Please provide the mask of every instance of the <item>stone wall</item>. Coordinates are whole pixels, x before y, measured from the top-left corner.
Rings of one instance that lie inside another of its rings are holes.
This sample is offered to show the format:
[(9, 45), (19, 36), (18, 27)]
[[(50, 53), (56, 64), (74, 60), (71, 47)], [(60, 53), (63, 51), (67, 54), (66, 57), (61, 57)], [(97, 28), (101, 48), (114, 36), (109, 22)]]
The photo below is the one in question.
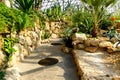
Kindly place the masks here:
[[(19, 80), (19, 74), (17, 73), (20, 73), (16, 71), (19, 71), (15, 68), (17, 68), (17, 62), (20, 62), (21, 61), (31, 53), (36, 47), (40, 46), (41, 42), (41, 36), (40, 32), (41, 32), (39, 28), (35, 27), (33, 28), (35, 29), (21, 31), (18, 36), (18, 34), (16, 34), (16, 32), (12, 34), (12, 37), (14, 37), (18, 38), (19, 42), (14, 44), (13, 48), (17, 51), (12, 55), (12, 59), (8, 62), (8, 69), (6, 69), (7, 74), (6, 76), (6, 80)], [(0, 47), (0, 66), (4, 65), (3, 61), (5, 60), (5, 56), (1, 48), (2, 48), (3, 44), (3, 41), (1, 37), (0, 42), (1, 40)], [(15, 76), (16, 75), (18, 76)]]
[[(37, 47), (40, 46), (40, 45), (42, 41), (41, 39), (42, 31), (40, 31), (39, 26), (40, 25), (35, 25), (34, 29), (29, 29), (31, 30), (27, 29), (25, 30), (20, 32), (19, 35), (15, 32), (11, 34), (13, 35), (10, 36), (18, 38), (19, 42), (14, 44), (13, 48), (17, 51), (12, 55), (12, 60), (8, 62), (8, 68), (6, 70), (7, 74), (6, 75), (6, 80), (19, 80), (20, 75), (19, 72), (18, 68), (17, 67), (17, 63), (21, 61), (26, 57), (30, 55), (29, 54)], [(60, 38), (58, 37), (60, 37), (60, 33), (62, 32), (64, 28), (64, 24), (61, 22), (52, 22), (50, 23), (46, 22), (46, 30), (49, 30), (51, 35), (50, 39)], [(5, 56), (1, 48), (3, 47), (3, 42), (4, 42), (2, 38), (0, 38), (1, 43), (0, 44), (0, 65), (1, 67), (4, 63), (3, 62), (5, 58)]]
[(92, 53), (96, 52), (99, 48), (99, 50), (104, 50), (108, 52), (108, 53), (112, 53), (116, 52), (116, 50), (120, 49), (119, 45), (120, 46), (119, 44), (116, 48), (116, 46), (118, 42), (115, 38), (114, 38), (110, 40), (109, 37), (98, 37), (96, 38), (88, 37), (84, 34), (80, 34), (76, 33), (72, 36), (73, 43), (72, 43), (74, 47), (74, 49), (84, 50)]
[(49, 30), (51, 35), (50, 39), (51, 38), (54, 39), (56, 38), (60, 38), (61, 37), (61, 33), (64, 31), (65, 27), (66, 27), (64, 22), (59, 21), (57, 22), (46, 22), (46, 30)]

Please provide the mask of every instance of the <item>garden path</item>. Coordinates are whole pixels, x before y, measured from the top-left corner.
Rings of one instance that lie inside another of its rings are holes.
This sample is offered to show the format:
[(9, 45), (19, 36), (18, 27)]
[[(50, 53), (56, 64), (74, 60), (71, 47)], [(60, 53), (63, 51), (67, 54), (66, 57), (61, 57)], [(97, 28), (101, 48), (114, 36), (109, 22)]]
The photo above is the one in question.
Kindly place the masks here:
[[(61, 50), (61, 45), (52, 45), (49, 43), (45, 43), (47, 44), (43, 44), (41, 45), (35, 50), (24, 60), (18, 64), (19, 70), (20, 68), (21, 80), (79, 80), (77, 74), (74, 62), (73, 63), (73, 59), (72, 56), (68, 54), (64, 54)], [(56, 64), (51, 66), (43, 66), (38, 64), (38, 61), (41, 59), (45, 58), (48, 57), (56, 58), (60, 61)], [(55, 40), (52, 42), (56, 42), (59, 40)]]

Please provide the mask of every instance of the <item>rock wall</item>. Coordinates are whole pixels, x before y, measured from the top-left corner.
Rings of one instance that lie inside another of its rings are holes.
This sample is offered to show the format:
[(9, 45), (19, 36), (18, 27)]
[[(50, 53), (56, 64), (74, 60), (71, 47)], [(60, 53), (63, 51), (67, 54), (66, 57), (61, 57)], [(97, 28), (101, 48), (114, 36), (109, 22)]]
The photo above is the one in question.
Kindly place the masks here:
[[(8, 62), (8, 68), (7, 70), (6, 68), (7, 75), (6, 73), (6, 80), (19, 80), (19, 71), (18, 73), (16, 69), (15, 69), (17, 66), (17, 62), (20, 62), (21, 61), (31, 53), (36, 47), (40, 46), (41, 42), (41, 36), (40, 32), (41, 32), (39, 28), (38, 27), (34, 27), (34, 29), (21, 31), (18, 36), (15, 31), (11, 36), (14, 37), (18, 38), (19, 42), (14, 44), (13, 48), (17, 51), (12, 55), (12, 59)], [(0, 42), (1, 40), (0, 47), (0, 66), (1, 68), (4, 64), (5, 56), (1, 48), (2, 48), (3, 44), (3, 41), (1, 37)], [(11, 69), (9, 69), (9, 68), (13, 68)], [(15, 76), (16, 75), (18, 76)]]
[(46, 30), (49, 30), (51, 35), (51, 37), (49, 38), (55, 39), (56, 38), (60, 38), (61, 36), (61, 34), (65, 28), (66, 27), (64, 22), (59, 21), (57, 22), (46, 22)]
[[(34, 29), (29, 29), (31, 30), (27, 29), (25, 30), (20, 32), (19, 35), (15, 32), (11, 34), (13, 35), (10, 36), (18, 38), (19, 42), (14, 44), (13, 48), (17, 51), (12, 55), (12, 60), (8, 62), (8, 68), (6, 70), (7, 73), (5, 78), (7, 79), (5, 80), (21, 80), (19, 79), (20, 77), (19, 70), (17, 68), (17, 62), (18, 62), (22, 61), (25, 57), (29, 56), (29, 55), (36, 47), (40, 46), (40, 45), (42, 41), (41, 39), (42, 31), (41, 32), (38, 25), (35, 25)], [(50, 23), (46, 22), (46, 29), (50, 31), (51, 37), (50, 37), (51, 39), (58, 38), (60, 37), (60, 33), (62, 32), (64, 28), (64, 24), (61, 22), (52, 22)], [(4, 63), (3, 62), (5, 58), (5, 56), (2, 50), (3, 42), (3, 40), (0, 36), (0, 42), (1, 40), (0, 47), (0, 65), (1, 67)]]
[(112, 53), (116, 52), (116, 50), (120, 49), (119, 44), (116, 48), (116, 46), (118, 43), (116, 39), (114, 38), (110, 41), (108, 37), (98, 37), (96, 38), (88, 37), (84, 34), (80, 34), (76, 33), (72, 36), (73, 43), (72, 43), (75, 49), (78, 49), (87, 51), (93, 53), (97, 51), (99, 49), (100, 50), (104, 50), (108, 52), (108, 53)]

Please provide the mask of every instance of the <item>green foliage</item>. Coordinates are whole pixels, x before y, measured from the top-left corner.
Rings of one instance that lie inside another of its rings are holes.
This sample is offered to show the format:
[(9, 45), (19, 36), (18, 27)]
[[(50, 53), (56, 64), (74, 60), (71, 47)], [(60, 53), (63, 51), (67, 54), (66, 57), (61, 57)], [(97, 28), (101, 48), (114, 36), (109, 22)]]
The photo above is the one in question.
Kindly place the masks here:
[(93, 24), (93, 19), (91, 15), (91, 13), (90, 15), (88, 11), (84, 11), (84, 13), (81, 9), (80, 11), (78, 11), (73, 15), (72, 20), (74, 26), (79, 28), (79, 32), (84, 32), (82, 33), (90, 34)]
[(18, 10), (12, 9), (7, 7), (2, 3), (0, 3), (0, 25), (1, 23), (0, 28), (0, 32), (3, 33), (7, 32), (11, 32), (15, 30), (18, 32), (23, 29), (26, 28), (34, 26), (33, 25), (32, 17), (31, 19), (29, 16), (30, 15), (26, 15), (28, 14), (22, 12)]
[(97, 33), (95, 32), (97, 32), (100, 25), (100, 23), (104, 18), (106, 15), (106, 9), (111, 6), (115, 4), (116, 1), (119, 1), (117, 0), (80, 0), (82, 1), (84, 5), (84, 9), (88, 10), (91, 14), (93, 19), (93, 24), (94, 22), (93, 27), (93, 31), (92, 29), (93, 33), (92, 35), (95, 37), (97, 36)]
[(44, 12), (39, 11), (35, 11), (34, 16), (35, 14), (35, 18), (36, 20), (39, 19), (40, 26), (40, 30), (45, 30), (46, 24), (45, 25), (47, 15), (46, 17), (43, 13)]
[(14, 47), (13, 49), (13, 45), (16, 41), (17, 42), (19, 41), (15, 38), (4, 38), (4, 45), (3, 50), (5, 53), (8, 60), (11, 60), (12, 56), (15, 51)]
[(109, 19), (104, 19), (101, 21), (100, 28), (100, 29), (107, 30), (109, 29), (107, 28), (112, 26), (112, 21)]
[(53, 21), (60, 20), (62, 18), (63, 12), (61, 8), (60, 4), (54, 4), (54, 6), (50, 8), (49, 8), (45, 11), (43, 12), (46, 14), (50, 21), (52, 20)]
[(32, 7), (34, 0), (15, 0), (15, 7), (22, 11), (26, 13), (30, 13), (30, 12), (32, 9)]
[(7, 80), (5, 78), (5, 74), (7, 74), (3, 71), (0, 71), (0, 80)]
[(49, 30), (44, 30), (41, 37), (42, 40), (47, 39), (49, 38), (51, 34), (50, 34)]

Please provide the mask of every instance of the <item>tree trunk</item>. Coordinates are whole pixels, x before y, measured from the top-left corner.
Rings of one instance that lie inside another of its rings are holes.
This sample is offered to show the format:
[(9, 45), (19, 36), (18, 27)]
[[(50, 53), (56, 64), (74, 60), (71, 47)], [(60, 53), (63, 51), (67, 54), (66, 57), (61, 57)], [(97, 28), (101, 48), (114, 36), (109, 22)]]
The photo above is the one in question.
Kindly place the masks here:
[(97, 37), (98, 35), (98, 25), (94, 25), (94, 26), (91, 32), (92, 37)]

